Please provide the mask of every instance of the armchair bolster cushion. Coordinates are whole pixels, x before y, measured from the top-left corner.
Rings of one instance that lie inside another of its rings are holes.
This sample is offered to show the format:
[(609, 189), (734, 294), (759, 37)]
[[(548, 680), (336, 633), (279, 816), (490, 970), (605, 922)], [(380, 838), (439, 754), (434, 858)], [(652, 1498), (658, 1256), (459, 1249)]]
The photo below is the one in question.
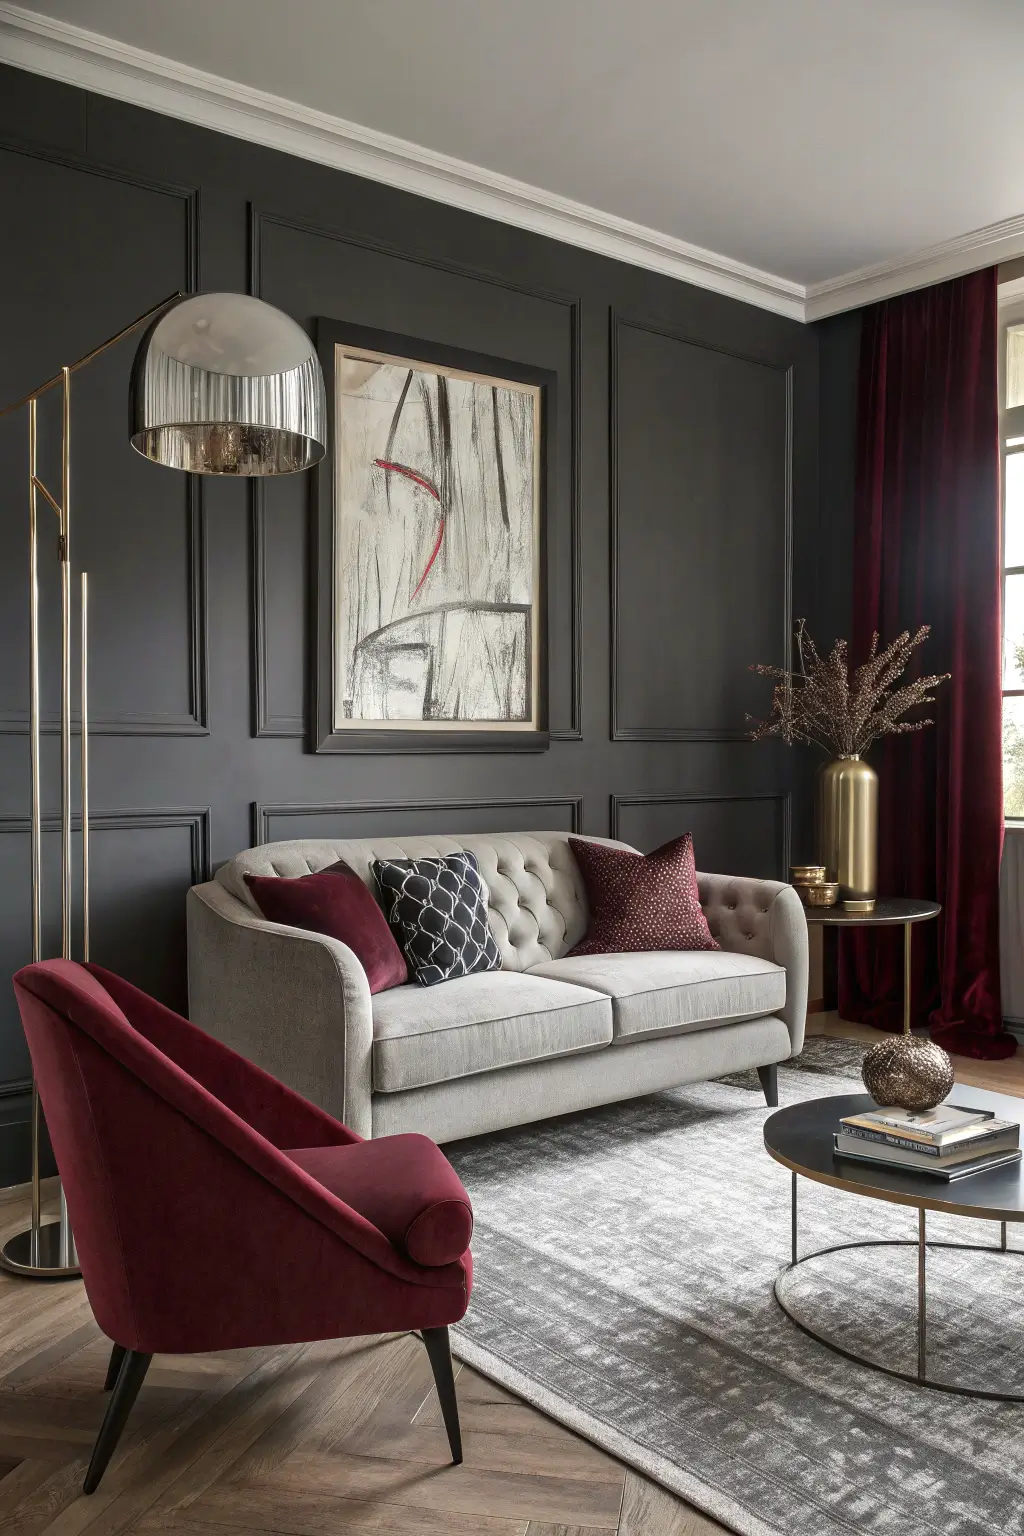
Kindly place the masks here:
[(433, 1269), (459, 1260), (469, 1247), (474, 1222), (470, 1200), (454, 1169), (434, 1142), (421, 1134), (407, 1133), (341, 1146), (289, 1149), (286, 1155), (345, 1204), (359, 1213), (413, 1262)]

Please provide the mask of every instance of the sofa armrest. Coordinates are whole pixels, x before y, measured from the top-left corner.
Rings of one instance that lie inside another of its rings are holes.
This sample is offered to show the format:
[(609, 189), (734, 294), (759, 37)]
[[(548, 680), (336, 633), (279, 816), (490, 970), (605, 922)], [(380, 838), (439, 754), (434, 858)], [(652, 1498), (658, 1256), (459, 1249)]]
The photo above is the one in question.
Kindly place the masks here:
[(786, 1004), (780, 1015), (789, 1029), (792, 1056), (801, 1052), (806, 1022), (808, 982), (808, 944), (806, 914), (795, 889), (781, 882), (698, 872), (698, 886), (701, 902), (712, 933), (724, 950), (760, 956), (782, 966), (787, 972)]
[(191, 888), (187, 900), (189, 996), (191, 1021), (231, 1047), (362, 1136), (371, 1136), (371, 1093), (372, 1013), (368, 981), (359, 960), (347, 946), (333, 938), (266, 921), (256, 915), (215, 881)]

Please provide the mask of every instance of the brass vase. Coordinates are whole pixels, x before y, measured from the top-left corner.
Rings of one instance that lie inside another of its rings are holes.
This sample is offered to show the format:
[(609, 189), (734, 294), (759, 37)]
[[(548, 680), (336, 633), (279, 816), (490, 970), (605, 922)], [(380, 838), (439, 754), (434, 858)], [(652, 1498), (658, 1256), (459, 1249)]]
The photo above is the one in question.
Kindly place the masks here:
[(874, 902), (876, 896), (878, 779), (874, 769), (857, 755), (845, 755), (827, 762), (820, 771), (818, 786), (818, 856), (829, 881), (838, 881), (840, 901)]

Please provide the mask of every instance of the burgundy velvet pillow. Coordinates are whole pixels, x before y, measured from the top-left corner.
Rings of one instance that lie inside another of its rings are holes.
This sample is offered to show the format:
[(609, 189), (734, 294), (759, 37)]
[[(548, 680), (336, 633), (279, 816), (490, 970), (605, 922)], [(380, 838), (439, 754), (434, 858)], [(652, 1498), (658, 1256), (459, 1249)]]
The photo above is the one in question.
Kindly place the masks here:
[(402, 1133), (344, 1146), (291, 1149), (285, 1154), (338, 1198), (369, 1220), (392, 1244), (421, 1266), (438, 1267), (457, 1261), (468, 1249), (473, 1227), (473, 1214), (469, 1198), (454, 1169), (434, 1142), (418, 1133)]
[(570, 837), (569, 843), (579, 865), (590, 908), (590, 919), (586, 937), (568, 953), (572, 955), (668, 950), (716, 950), (720, 947), (711, 935), (698, 896), (692, 836), (688, 832), (646, 855)]
[(249, 876), (244, 877), (262, 914), (269, 920), (336, 938), (353, 950), (366, 972), (371, 994), (404, 984), (408, 979), (407, 964), (383, 914), (367, 886), (343, 860), (319, 872), (293, 878)]

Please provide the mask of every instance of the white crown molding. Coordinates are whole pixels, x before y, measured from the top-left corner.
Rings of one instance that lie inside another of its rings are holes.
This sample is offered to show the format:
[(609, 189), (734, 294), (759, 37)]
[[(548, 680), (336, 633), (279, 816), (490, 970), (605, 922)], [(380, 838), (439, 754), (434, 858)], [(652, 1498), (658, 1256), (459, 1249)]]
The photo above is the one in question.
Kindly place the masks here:
[(1024, 216), (1008, 219), (930, 248), (805, 286), (523, 182), (195, 68), (0, 0), (0, 62), (382, 183), (681, 280), (791, 318), (810, 322), (1024, 254)]
[(804, 286), (645, 227), (494, 172), (117, 41), (9, 3), (0, 3), (0, 62), (383, 183), (667, 275), (792, 318), (804, 319)]
[(1013, 307), (1017, 307), (1024, 299), (1024, 277), (1020, 277), (998, 285), (997, 294), (997, 304), (1000, 309)]
[(866, 266), (839, 277), (807, 286), (805, 320), (812, 321), (936, 283), (1024, 255), (1024, 216), (1018, 216), (976, 230), (951, 240), (891, 261)]

